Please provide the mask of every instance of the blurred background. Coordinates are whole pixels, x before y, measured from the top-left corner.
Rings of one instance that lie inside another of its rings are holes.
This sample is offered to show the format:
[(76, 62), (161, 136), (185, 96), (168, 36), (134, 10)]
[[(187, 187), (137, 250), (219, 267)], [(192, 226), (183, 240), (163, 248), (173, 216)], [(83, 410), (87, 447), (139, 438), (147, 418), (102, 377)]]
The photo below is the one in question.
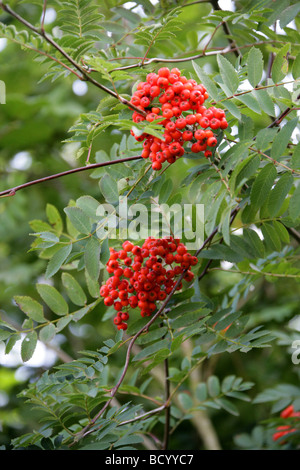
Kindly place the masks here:
[[(0, 79), (6, 83), (6, 104), (0, 105), (0, 191), (32, 180), (83, 165), (86, 160), (78, 154), (79, 144), (62, 142), (69, 137), (68, 130), (76, 121), (80, 114), (94, 110), (104, 96), (100, 90), (69, 75), (53, 81), (43, 78), (49, 66), (34, 60), (35, 54), (0, 36)], [(61, 213), (69, 201), (87, 193), (101, 201), (97, 178), (92, 178), (90, 172), (84, 172), (32, 186), (19, 192), (15, 196), (0, 199), (0, 309), (2, 318), (20, 326), (24, 318), (12, 300), (14, 295), (27, 295), (35, 297), (35, 283), (43, 280), (47, 260), (39, 258), (37, 252), (30, 250), (33, 239), (31, 221), (37, 219), (46, 220), (46, 205), (51, 202)], [(249, 284), (246, 295), (239, 302), (245, 313), (250, 313), (251, 325), (263, 324), (279, 336), (271, 348), (253, 350), (247, 354), (237, 353), (213, 356), (203, 372), (205, 378), (214, 373), (221, 378), (232, 373), (256, 384), (250, 394), (254, 397), (266, 388), (282, 383), (299, 385), (300, 366), (291, 362), (291, 339), (300, 331), (299, 308), (299, 284), (295, 280), (283, 278), (276, 282), (263, 279)], [(0, 445), (8, 445), (11, 439), (25, 433), (33, 427), (38, 419), (17, 395), (31, 380), (61, 361), (77, 357), (80, 350), (97, 349), (105, 338), (114, 332), (112, 324), (102, 321), (103, 309), (101, 305), (80, 322), (65, 329), (49, 347), (39, 343), (32, 359), (25, 364), (21, 361), (18, 341), (9, 355), (4, 355), (4, 347), (0, 347)], [(173, 42), (160, 43), (151, 50), (151, 56), (168, 57), (190, 55), (202, 49), (208, 32), (212, 32), (207, 17), (212, 8), (208, 3), (183, 8), (180, 18), (185, 26)], [(236, 417), (216, 410), (210, 413), (222, 447), (228, 449), (235, 448), (235, 436), (248, 431), (270, 415), (271, 406), (264, 404), (254, 406), (240, 402), (240, 416)], [(97, 3), (107, 22), (111, 22), (111, 32), (99, 41), (98, 48), (112, 52), (112, 46), (133, 26), (129, 18), (120, 18), (114, 7), (122, 4), (129, 12), (142, 20), (151, 13), (147, 2), (148, 11), (134, 2), (105, 1)], [(243, 276), (216, 271), (202, 280), (202, 288), (208, 298), (226, 295), (233, 298)], [(10, 5), (34, 24), (38, 24), (41, 17), (41, 2), (24, 2), (10, 1)], [(120, 131), (109, 128), (105, 133), (100, 134), (95, 143), (90, 162), (94, 162), (93, 156), (98, 149), (109, 153), (113, 143), (120, 143), (122, 136)], [(188, 445), (201, 446), (199, 439), (186, 423), (182, 425), (182, 441), (174, 444), (181, 448)], [(175, 184), (191, 163), (183, 159), (168, 170)], [(45, 17), (45, 28), (50, 32), (56, 27), (57, 13), (50, 0)], [(244, 8), (246, 2), (223, 1), (218, 1), (221, 8), (231, 10)], [(199, 62), (208, 73), (216, 69), (216, 61), (214, 57)], [(250, 112), (256, 129), (268, 124), (267, 118)], [(225, 47), (228, 42), (220, 30), (214, 39), (213, 47)], [(132, 83), (122, 82), (118, 91), (128, 95), (138, 76), (133, 76)], [(7, 15), (0, 14), (1, 20), (7, 24), (15, 24), (18, 29), (24, 29)], [(193, 70), (187, 61), (183, 67), (186, 74)], [(59, 288), (60, 278), (55, 276), (50, 280)], [(270, 52), (262, 46), (266, 64)], [(139, 46), (133, 46), (130, 52), (139, 55)], [(167, 2), (170, 8), (185, 2)], [(290, 24), (291, 29), (297, 27), (298, 19)], [(153, 14), (157, 2), (153, 1)]]

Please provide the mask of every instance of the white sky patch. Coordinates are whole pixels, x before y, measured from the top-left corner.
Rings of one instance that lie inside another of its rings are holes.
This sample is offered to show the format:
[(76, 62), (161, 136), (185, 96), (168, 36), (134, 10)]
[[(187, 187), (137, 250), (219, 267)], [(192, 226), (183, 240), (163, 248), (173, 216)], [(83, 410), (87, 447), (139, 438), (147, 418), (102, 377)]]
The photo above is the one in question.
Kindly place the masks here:
[(7, 405), (9, 401), (9, 397), (8, 394), (2, 391), (0, 393), (0, 407), (3, 407)]
[(86, 83), (78, 79), (73, 82), (72, 89), (75, 95), (76, 94), (78, 96), (83, 96), (87, 93), (88, 89), (88, 87)]
[[(55, 20), (57, 15), (55, 10), (52, 8), (47, 8), (45, 14), (44, 23), (45, 25), (53, 23)], [(41, 19), (42, 21), (42, 17), (41, 15)]]
[(295, 330), (300, 331), (300, 317), (299, 315), (295, 317), (289, 322), (289, 327)]
[(233, 263), (226, 261), (221, 261), (221, 268), (224, 270), (230, 270), (230, 269), (233, 265)]
[(14, 155), (14, 156), (10, 161), (10, 166), (12, 169), (21, 170), (25, 170), (29, 169), (32, 163), (32, 158), (29, 152), (25, 151), (21, 151)]
[(233, 1), (231, 0), (219, 0), (218, 3), (220, 7), (222, 10), (231, 11), (235, 11), (235, 5)]
[(136, 2), (126, 2), (123, 6), (124, 8), (129, 9), (134, 13), (135, 13), (142, 17), (146, 17), (145, 13), (144, 12), (143, 8), (141, 5), (137, 5)]
[(15, 345), (12, 349), (9, 354), (5, 354), (4, 351), (5, 348), (3, 344), (0, 347), (0, 364), (7, 367), (14, 367), (18, 366), (23, 365), (30, 367), (51, 367), (55, 362), (57, 357), (55, 353), (51, 350), (46, 347), (43, 343), (38, 340), (36, 348), (34, 353), (31, 359), (25, 363), (22, 361), (21, 354), (21, 345), (23, 337), (22, 336), (21, 340), (17, 341)]
[(250, 228), (256, 232), (262, 241), (264, 238), (262, 232), (259, 228), (254, 225), (251, 225)]
[(7, 44), (7, 39), (5, 38), (0, 38), (0, 52), (5, 49), (5, 48)]

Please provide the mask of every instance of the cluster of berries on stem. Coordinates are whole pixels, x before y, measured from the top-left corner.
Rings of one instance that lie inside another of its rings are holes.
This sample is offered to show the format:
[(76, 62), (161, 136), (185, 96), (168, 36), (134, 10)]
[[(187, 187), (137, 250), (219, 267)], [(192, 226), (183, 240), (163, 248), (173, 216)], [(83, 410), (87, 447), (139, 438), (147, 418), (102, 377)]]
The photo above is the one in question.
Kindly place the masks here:
[(139, 82), (136, 89), (131, 98), (131, 103), (144, 112), (141, 115), (136, 111), (132, 115), (133, 122), (138, 123), (145, 120), (159, 124), (164, 127), (163, 140), (146, 133), (138, 135), (131, 131), (136, 140), (143, 143), (142, 157), (151, 159), (153, 170), (161, 170), (163, 162), (173, 163), (185, 153), (184, 145), (188, 144), (193, 153), (204, 152), (204, 156), (208, 158), (212, 156), (212, 150), (218, 143), (215, 130), (228, 128), (228, 124), (223, 110), (213, 106), (206, 108), (203, 103), (209, 96), (205, 87), (194, 80), (181, 75), (181, 71), (176, 68), (170, 69), (162, 66), (157, 73), (148, 73), (145, 82)]
[[(273, 434), (273, 440), (275, 441), (286, 435), (296, 431), (297, 430), (293, 428), (289, 425), (281, 425), (283, 426), (278, 426), (276, 430), (277, 432)], [(287, 407), (280, 414), (281, 419), (282, 418), (288, 418), (295, 417), (300, 418), (300, 412), (296, 412), (292, 404)]]
[[(112, 275), (100, 289), (100, 294), (104, 299), (104, 305), (113, 306), (117, 313), (114, 319), (114, 323), (118, 329), (126, 330), (129, 317), (129, 310), (138, 308), (142, 317), (150, 316), (157, 310), (157, 302), (164, 301), (174, 288), (180, 275), (184, 274), (183, 279), (188, 282), (192, 281), (194, 277), (191, 267), (196, 265), (198, 261), (197, 257), (190, 254), (184, 244), (178, 239), (172, 237), (157, 239), (149, 237), (141, 246), (135, 245), (129, 241), (125, 241), (122, 245), (122, 249), (118, 251), (110, 247), (110, 258), (106, 265), (107, 272)], [(182, 282), (175, 289), (181, 290)]]

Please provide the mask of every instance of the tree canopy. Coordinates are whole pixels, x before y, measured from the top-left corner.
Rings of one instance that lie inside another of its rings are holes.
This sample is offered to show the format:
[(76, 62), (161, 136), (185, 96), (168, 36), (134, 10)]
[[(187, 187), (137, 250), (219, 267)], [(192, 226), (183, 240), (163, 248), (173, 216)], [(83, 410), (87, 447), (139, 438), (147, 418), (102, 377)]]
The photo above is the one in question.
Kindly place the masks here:
[[(124, 2), (119, 0), (9, 0), (0, 2), (0, 305), (0, 445), (2, 449), (138, 450), (299, 449), (300, 421), (300, 358), (299, 287), (300, 197), (299, 88), (300, 66), (299, 2), (292, 0), (189, 1), (177, 0)], [(197, 244), (189, 244), (196, 233)], [(126, 201), (126, 218), (121, 204)], [(110, 218), (102, 208), (110, 208)], [(166, 238), (161, 226), (171, 234)]]

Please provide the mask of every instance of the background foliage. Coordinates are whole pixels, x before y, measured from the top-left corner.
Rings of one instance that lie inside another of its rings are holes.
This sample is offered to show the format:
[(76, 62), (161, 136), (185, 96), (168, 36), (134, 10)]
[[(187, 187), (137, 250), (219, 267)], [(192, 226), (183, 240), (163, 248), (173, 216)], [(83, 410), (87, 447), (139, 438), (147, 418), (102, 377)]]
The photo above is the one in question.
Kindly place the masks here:
[[(290, 403), (300, 411), (299, 365), (292, 362), (293, 341), (300, 339), (299, 328), (300, 154), (298, 113), (300, 64), (299, 3), (295, 1), (235, 1), (225, 8), (216, 1), (144, 1), (128, 3), (119, 0), (17, 1), (0, 2), (1, 64), (0, 79), (6, 83), (6, 105), (1, 105), (0, 160), (2, 191), (51, 174), (91, 164), (138, 156), (142, 147), (130, 136), (131, 114), (127, 101), (137, 81), (164, 65), (179, 67), (185, 75), (205, 84), (212, 102), (225, 109), (229, 124), (211, 161), (200, 155), (188, 154), (160, 174), (152, 175), (147, 163), (140, 159), (84, 171), (29, 186), (0, 201), (0, 299), (1, 303), (0, 442), (4, 449), (31, 447), (37, 449), (73, 448), (114, 449), (204, 449), (286, 449), (299, 447), (299, 422), (292, 422), (296, 431), (281, 442), (271, 440), (276, 427), (286, 423), (278, 415)], [(113, 202), (127, 193), (131, 202), (164, 204), (191, 202), (205, 204), (205, 244), (199, 255), (195, 285), (172, 297), (161, 317), (133, 343), (131, 359), (125, 378), (111, 402), (108, 393), (121, 375), (129, 339), (147, 322), (137, 318), (125, 335), (117, 334), (111, 320), (112, 310), (105, 307), (99, 295), (109, 243), (91, 235), (100, 221), (95, 211), (99, 202)], [(33, 362), (41, 346), (46, 345), (45, 361)], [(14, 361), (14, 352), (19, 345), (21, 359)], [(168, 397), (172, 405), (168, 417)]]

